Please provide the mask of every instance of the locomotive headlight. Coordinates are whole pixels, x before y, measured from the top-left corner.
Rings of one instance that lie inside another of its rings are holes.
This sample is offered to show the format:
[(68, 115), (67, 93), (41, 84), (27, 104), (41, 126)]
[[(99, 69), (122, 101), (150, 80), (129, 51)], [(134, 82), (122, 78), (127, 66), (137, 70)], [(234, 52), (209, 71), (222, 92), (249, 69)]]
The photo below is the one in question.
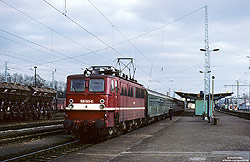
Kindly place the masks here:
[(105, 103), (105, 100), (104, 99), (100, 99), (100, 103), (103, 104)]
[(102, 104), (100, 105), (100, 109), (102, 109), (106, 107), (104, 106), (106, 105)]
[(74, 100), (73, 102), (73, 99), (69, 99), (69, 103), (72, 104), (73, 104)]

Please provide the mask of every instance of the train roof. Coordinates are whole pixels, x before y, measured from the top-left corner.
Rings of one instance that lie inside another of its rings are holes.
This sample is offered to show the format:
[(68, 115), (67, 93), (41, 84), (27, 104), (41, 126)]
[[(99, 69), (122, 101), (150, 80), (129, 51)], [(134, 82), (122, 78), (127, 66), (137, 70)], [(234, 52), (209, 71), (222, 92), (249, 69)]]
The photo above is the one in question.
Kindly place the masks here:
[(148, 93), (149, 94), (157, 96), (166, 98), (174, 100), (176, 98), (173, 98), (164, 94), (158, 92), (148, 89), (146, 89)]

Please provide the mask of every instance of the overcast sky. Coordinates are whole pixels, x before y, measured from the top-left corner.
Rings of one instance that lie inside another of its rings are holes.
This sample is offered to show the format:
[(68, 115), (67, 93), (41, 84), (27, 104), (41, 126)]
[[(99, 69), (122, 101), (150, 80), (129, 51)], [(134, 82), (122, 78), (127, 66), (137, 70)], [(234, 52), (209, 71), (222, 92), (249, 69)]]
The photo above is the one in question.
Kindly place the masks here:
[[(46, 80), (51, 80), (53, 70), (56, 68), (55, 79), (66, 81), (67, 75), (82, 73), (82, 69), (94, 65), (116, 65), (115, 59), (119, 57), (133, 57), (137, 68), (135, 78), (146, 87), (164, 93), (170, 90), (172, 95), (172, 90), (197, 93), (204, 88), (203, 75), (198, 72), (204, 69), (204, 52), (200, 52), (199, 48), (204, 48), (205, 30), (205, 5), (208, 5), (209, 36), (210, 49), (219, 48), (220, 51), (211, 53), (211, 76), (215, 75), (215, 92), (233, 91), (231, 87), (223, 86), (235, 84), (237, 79), (242, 84), (249, 84), (250, 76), (248, 71), (249, 61), (246, 56), (250, 55), (250, 1), (243, 0), (119, 0), (45, 0), (49, 3), (42, 0), (31, 1), (27, 0), (0, 0), (0, 17), (1, 21), (0, 32), (0, 71), (4, 73), (4, 62), (8, 61), (9, 73), (16, 73), (34, 75), (33, 67), (37, 66), (37, 73)], [(241, 93), (248, 93), (248, 87), (241, 87)]]

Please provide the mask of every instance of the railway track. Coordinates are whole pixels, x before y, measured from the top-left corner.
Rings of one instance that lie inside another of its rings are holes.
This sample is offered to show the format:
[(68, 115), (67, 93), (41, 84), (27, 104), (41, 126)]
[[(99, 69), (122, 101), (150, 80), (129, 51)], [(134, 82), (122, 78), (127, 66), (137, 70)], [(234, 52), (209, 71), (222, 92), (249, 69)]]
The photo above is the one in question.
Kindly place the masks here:
[(61, 129), (54, 129), (56, 130), (43, 131), (41, 132), (21, 135), (18, 136), (16, 135), (12, 137), (8, 137), (2, 138), (0, 140), (0, 144), (12, 143), (15, 142), (24, 140), (28, 139), (37, 138), (39, 137), (40, 138), (44, 136), (46, 136), (58, 134), (62, 134), (64, 131)]
[(21, 124), (16, 123), (6, 124), (0, 125), (0, 153), (0, 161), (49, 161), (54, 159), (60, 156), (73, 152), (85, 147), (90, 146), (90, 144), (82, 144), (78, 141), (74, 140), (71, 136), (64, 134), (63, 125), (63, 120), (56, 120), (50, 121), (45, 121), (28, 123), (30, 122), (19, 123)]
[(18, 129), (16, 128), (4, 129), (0, 131), (0, 143), (11, 142), (16, 141), (14, 140), (19, 140), (27, 138), (32, 138), (38, 136), (51, 135), (49, 134), (62, 133), (63, 131), (63, 126), (62, 122), (55, 122), (54, 124), (50, 123), (46, 125), (42, 124), (43, 125), (30, 125), (26, 127), (22, 127)]
[(250, 120), (250, 112), (245, 112), (237, 111), (233, 111), (225, 110), (227, 111), (219, 110), (215, 110), (218, 112), (224, 113), (230, 115), (236, 116), (242, 118)]
[(64, 155), (77, 151), (77, 150), (86, 148), (91, 146), (93, 144), (81, 144), (78, 140), (70, 141), (70, 142), (60, 144), (46, 148), (41, 149), (30, 152), (20, 155), (12, 157), (7, 158), (3, 160), (2, 161), (2, 162), (17, 161), (52, 161), (52, 160)]
[(64, 120), (63, 118), (59, 118), (61, 119), (52, 120), (48, 120), (34, 121), (36, 122), (32, 121), (21, 122), (5, 123), (0, 125), (0, 131), (13, 130), (21, 129), (25, 128), (29, 128), (41, 126), (45, 126), (58, 124), (62, 124)]

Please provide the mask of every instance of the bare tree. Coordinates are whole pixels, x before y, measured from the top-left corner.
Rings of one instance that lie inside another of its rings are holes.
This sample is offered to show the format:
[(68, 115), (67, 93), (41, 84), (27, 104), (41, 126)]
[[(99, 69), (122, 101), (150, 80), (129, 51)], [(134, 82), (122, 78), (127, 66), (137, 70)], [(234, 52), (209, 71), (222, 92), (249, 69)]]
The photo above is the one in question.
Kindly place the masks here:
[[(8, 83), (13, 83), (25, 85), (30, 86), (34, 86), (34, 80), (35, 80), (34, 76), (23, 75), (21, 74), (15, 73), (11, 75), (12, 74), (8, 73), (7, 78)], [(39, 87), (43, 87), (50, 88), (52, 87), (52, 83), (51, 81), (47, 81), (40, 76), (38, 74), (36, 80), (36, 85)], [(61, 91), (65, 91), (66, 89), (66, 83), (63, 81), (55, 81), (55, 85), (54, 89)], [(4, 82), (5, 81), (4, 74), (0, 73), (0, 82)]]

